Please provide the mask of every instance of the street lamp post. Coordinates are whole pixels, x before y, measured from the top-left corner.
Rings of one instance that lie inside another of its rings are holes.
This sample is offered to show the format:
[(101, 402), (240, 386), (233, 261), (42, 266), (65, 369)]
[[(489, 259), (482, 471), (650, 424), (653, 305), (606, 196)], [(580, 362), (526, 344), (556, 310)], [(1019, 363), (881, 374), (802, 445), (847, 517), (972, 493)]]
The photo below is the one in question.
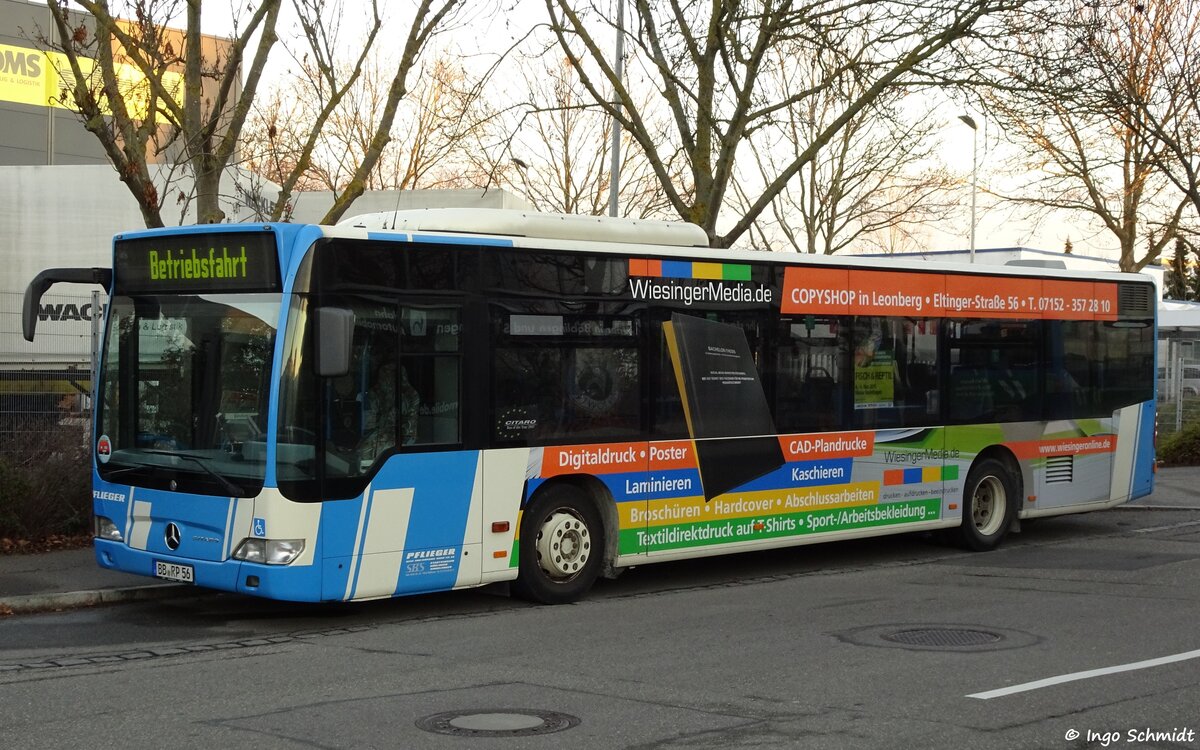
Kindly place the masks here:
[(975, 238), (976, 218), (977, 172), (977, 137), (978, 131), (976, 121), (969, 115), (960, 115), (959, 119), (972, 129), (973, 133), (972, 166), (972, 188), (970, 222), (970, 263), (975, 263), (975, 254), (976, 242)]
[[(618, 216), (618, 203), (620, 172), (620, 149), (621, 127), (615, 115), (612, 119), (612, 135), (610, 177), (609, 200), (609, 216), (614, 217)], [(624, 20), (624, 0), (618, 0), (615, 63), (615, 76), (618, 84), (614, 88), (614, 101), (620, 96), (617, 88), (621, 82), (623, 74)]]

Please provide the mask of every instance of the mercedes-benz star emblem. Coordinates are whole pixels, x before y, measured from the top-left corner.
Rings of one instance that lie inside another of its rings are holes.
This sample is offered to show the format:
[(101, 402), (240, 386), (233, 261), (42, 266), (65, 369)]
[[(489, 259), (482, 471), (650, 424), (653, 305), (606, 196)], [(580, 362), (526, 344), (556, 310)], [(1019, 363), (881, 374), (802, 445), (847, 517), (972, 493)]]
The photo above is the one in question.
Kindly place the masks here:
[(181, 540), (181, 535), (179, 527), (173, 523), (169, 523), (166, 527), (164, 535), (166, 546), (173, 551), (179, 548)]

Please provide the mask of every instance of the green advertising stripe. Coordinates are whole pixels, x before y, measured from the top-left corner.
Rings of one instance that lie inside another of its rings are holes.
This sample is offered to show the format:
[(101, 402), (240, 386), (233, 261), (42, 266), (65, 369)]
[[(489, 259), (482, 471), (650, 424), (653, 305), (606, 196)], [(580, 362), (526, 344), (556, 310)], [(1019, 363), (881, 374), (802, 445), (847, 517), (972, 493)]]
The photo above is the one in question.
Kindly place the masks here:
[(723, 264), (723, 280), (751, 281), (751, 267), (748, 265), (732, 264)]
[(648, 530), (638, 529), (621, 530), (619, 537), (619, 554), (632, 554), (698, 547), (727, 543), (742, 542), (934, 520), (939, 518), (941, 500), (931, 499), (783, 514), (778, 514), (654, 527)]

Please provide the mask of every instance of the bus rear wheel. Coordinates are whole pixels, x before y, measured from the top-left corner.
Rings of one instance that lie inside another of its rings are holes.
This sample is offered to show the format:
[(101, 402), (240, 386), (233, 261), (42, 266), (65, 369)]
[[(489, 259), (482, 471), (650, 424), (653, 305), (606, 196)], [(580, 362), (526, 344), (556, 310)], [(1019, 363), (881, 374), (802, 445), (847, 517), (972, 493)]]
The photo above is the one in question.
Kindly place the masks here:
[(599, 573), (605, 549), (603, 523), (594, 505), (576, 488), (560, 485), (539, 494), (523, 513), (519, 546), (519, 573), (512, 590), (519, 598), (546, 604), (560, 604), (578, 601), (591, 587)]
[(974, 465), (968, 474), (964, 493), (963, 518), (956, 539), (960, 546), (973, 551), (988, 551), (999, 545), (1010, 527), (1018, 499), (1017, 483), (1008, 467), (998, 459), (985, 459)]

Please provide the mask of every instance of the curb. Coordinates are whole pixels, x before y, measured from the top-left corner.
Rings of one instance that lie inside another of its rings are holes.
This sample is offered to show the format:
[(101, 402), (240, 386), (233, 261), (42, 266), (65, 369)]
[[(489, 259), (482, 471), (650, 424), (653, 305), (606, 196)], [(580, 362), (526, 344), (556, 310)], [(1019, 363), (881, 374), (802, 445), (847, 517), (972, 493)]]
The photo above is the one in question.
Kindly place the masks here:
[(24, 614), (54, 610), (73, 609), (112, 603), (153, 600), (182, 596), (195, 591), (195, 587), (172, 584), (141, 586), (47, 594), (36, 594), (0, 599), (0, 612), (10, 612), (14, 614)]

